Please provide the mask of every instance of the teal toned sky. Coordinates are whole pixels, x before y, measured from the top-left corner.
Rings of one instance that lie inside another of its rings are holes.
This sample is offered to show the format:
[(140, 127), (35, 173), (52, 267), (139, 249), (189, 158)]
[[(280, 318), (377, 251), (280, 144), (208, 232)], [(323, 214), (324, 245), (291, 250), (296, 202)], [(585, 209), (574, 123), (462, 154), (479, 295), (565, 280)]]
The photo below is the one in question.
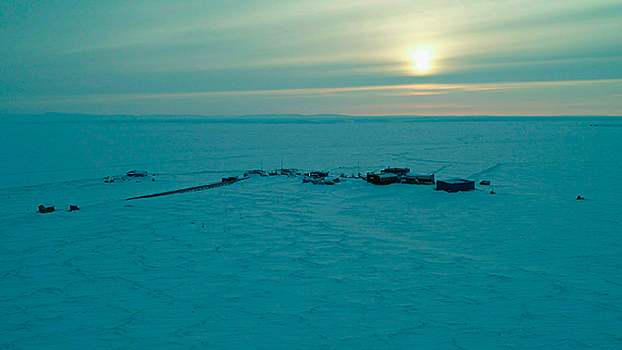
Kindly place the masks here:
[(352, 0), (266, 1), (244, 0), (135, 0), (131, 1), (109, 0), (0, 0), (0, 113), (181, 114), (222, 115), (299, 113), (304, 114), (334, 113), (356, 115), (622, 115), (622, 2), (618, 0), (484, 1)]

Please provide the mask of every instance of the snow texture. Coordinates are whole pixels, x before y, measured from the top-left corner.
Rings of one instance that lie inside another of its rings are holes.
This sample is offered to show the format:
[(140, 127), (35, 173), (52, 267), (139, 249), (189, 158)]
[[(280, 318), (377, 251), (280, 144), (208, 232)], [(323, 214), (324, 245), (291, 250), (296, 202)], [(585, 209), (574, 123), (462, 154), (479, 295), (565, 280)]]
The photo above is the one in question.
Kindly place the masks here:
[[(0, 348), (13, 349), (415, 349), (622, 349), (622, 218), (622, 129), (618, 120), (595, 126), (596, 120), (526, 120), (424, 121), (399, 119), (378, 121), (349, 120), (309, 122), (305, 120), (229, 122), (204, 120), (34, 124), (6, 122), (0, 130), (0, 245)], [(354, 178), (329, 186), (303, 184), (300, 177), (254, 177), (228, 186), (196, 192), (129, 201), (129, 197), (206, 184), (256, 168), (275, 169), (280, 167), (330, 171), (333, 176), (380, 170), (386, 166), (407, 167), (419, 174), (436, 173), (436, 179), (461, 178), (491, 181), (491, 186), (476, 185), (476, 191), (456, 193), (434, 191), (433, 186), (398, 184), (376, 186)], [(131, 169), (147, 170), (150, 177), (104, 183), (104, 176), (121, 176)], [(38, 205), (55, 205), (55, 213), (39, 214)], [(78, 205), (80, 210), (69, 212), (69, 205)]]

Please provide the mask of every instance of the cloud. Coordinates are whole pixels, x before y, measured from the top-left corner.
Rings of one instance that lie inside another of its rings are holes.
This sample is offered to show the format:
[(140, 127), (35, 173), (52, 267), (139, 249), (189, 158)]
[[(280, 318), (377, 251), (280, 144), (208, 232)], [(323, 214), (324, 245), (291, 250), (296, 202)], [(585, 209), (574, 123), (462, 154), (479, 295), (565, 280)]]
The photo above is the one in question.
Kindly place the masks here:
[[(61, 2), (4, 3), (1, 13), (0, 64), (3, 103), (27, 99), (38, 101), (58, 99), (84, 105), (86, 100), (125, 101), (169, 101), (173, 110), (175, 101), (192, 99), (237, 98), (264, 106), (253, 98), (287, 99), (306, 98), (355, 99), (363, 95), (369, 98), (446, 98), (457, 92), (501, 92), (528, 88), (518, 83), (566, 82), (559, 89), (569, 86), (568, 82), (622, 79), (622, 42), (617, 38), (622, 30), (622, 4), (613, 0), (521, 1), (475, 1), (351, 0), (338, 1), (318, 0), (305, 1), (279, 0), (264, 2), (248, 0), (178, 1), (152, 0), (93, 2), (69, 0)], [(410, 54), (415, 47), (426, 46), (433, 50), (430, 75), (415, 75)]]
[[(177, 100), (218, 97), (242, 97), (246, 96), (269, 97), (287, 97), (291, 98), (306, 97), (313, 97), (320, 98), (328, 96), (337, 96), (345, 94), (357, 94), (361, 95), (370, 93), (380, 96), (418, 96), (441, 95), (456, 92), (479, 92), (502, 91), (564, 87), (582, 87), (606, 85), (615, 85), (622, 84), (622, 79), (606, 80), (564, 81), (503, 82), (499, 83), (436, 84), (414, 84), (359, 86), (347, 87), (286, 89), (226, 91), (215, 91), (180, 93), (113, 94), (79, 95), (74, 97), (71, 101), (106, 101), (111, 102), (125, 100), (151, 100), (172, 99)], [(51, 99), (61, 98), (61, 96), (52, 96)]]
[(211, 91), (186, 93), (94, 94), (27, 97), (9, 100), (0, 98), (0, 104), (5, 112), (20, 113), (25, 110), (37, 113), (52, 111), (71, 113), (124, 114), (175, 114), (198, 115), (227, 115), (299, 113), (304, 114), (333, 113), (355, 115), (620, 115), (622, 103), (619, 97), (622, 89), (622, 79), (602, 80), (532, 82), (411, 84), (356, 86), (333, 88), (318, 88), (229, 91)]

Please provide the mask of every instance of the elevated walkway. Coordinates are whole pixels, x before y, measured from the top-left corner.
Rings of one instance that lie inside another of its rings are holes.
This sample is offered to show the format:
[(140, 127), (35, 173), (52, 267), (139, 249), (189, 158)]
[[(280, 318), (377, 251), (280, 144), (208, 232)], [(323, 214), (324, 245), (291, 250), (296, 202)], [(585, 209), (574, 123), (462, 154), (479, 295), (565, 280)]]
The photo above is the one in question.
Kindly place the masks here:
[(204, 190), (219, 187), (230, 185), (236, 182), (242, 181), (248, 179), (248, 177), (244, 177), (239, 179), (224, 179), (220, 182), (204, 185), (197, 186), (181, 189), (169, 191), (147, 195), (128, 198), (127, 197), (126, 201), (138, 199), (150, 198), (168, 195), (185, 193)]

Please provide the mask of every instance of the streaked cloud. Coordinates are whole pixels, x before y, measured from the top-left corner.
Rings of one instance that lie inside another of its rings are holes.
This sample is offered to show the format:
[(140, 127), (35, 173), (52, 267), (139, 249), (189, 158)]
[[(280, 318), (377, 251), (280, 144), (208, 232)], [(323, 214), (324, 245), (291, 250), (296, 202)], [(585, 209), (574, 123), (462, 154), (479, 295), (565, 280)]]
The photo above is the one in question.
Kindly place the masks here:
[[(57, 111), (69, 112), (71, 107), (82, 113), (86, 113), (96, 106), (103, 105), (111, 106), (104, 114), (148, 114), (154, 104), (160, 106), (156, 114), (202, 114), (204, 106), (217, 106), (219, 115), (260, 114), (271, 114), (273, 109), (280, 108), (281, 113), (317, 114), (329, 110), (334, 113), (357, 115), (541, 115), (540, 111), (547, 111), (547, 115), (608, 115), (611, 108), (622, 109), (622, 79), (606, 80), (525, 82), (448, 84), (419, 84), (362, 86), (352, 87), (200, 92), (184, 93), (132, 94), (99, 94), (68, 97), (58, 96), (13, 101), (6, 104), (18, 110), (26, 106), (54, 106)], [(252, 113), (246, 113), (247, 103), (255, 107)], [(560, 101), (559, 96), (565, 96)]]
[[(0, 16), (1, 83), (0, 110), (10, 110), (9, 103), (25, 100), (39, 101), (55, 99), (83, 101), (83, 96), (102, 96), (102, 105), (123, 97), (127, 101), (139, 99), (163, 99), (172, 104), (166, 109), (175, 111), (174, 99), (196, 98), (268, 96), (292, 101), (283, 110), (296, 108), (295, 98), (343, 97), (352, 94), (374, 94), (379, 98), (415, 97), (437, 99), (456, 91), (485, 92), (527, 89), (523, 84), (541, 84), (537, 88), (564, 88), (573, 81), (614, 81), (622, 78), (622, 42), (617, 38), (622, 30), (622, 3), (609, 0), (583, 1), (477, 1), (347, 0), (338, 2), (322, 0), (301, 1), (281, 0), (266, 2), (244, 0), (184, 1), (85, 2), (69, 0), (57, 3), (32, 3), (4, 2)], [(412, 51), (425, 46), (433, 53), (430, 70), (423, 74), (414, 69)], [(245, 113), (253, 113), (253, 104), (249, 99)], [(322, 113), (331, 113), (335, 105), (330, 104)], [(622, 113), (612, 106), (608, 114)], [(206, 107), (202, 114), (212, 114), (211, 107)], [(281, 113), (278, 106), (268, 113)], [(563, 103), (564, 95), (556, 97)], [(422, 87), (437, 86), (436, 90)]]

